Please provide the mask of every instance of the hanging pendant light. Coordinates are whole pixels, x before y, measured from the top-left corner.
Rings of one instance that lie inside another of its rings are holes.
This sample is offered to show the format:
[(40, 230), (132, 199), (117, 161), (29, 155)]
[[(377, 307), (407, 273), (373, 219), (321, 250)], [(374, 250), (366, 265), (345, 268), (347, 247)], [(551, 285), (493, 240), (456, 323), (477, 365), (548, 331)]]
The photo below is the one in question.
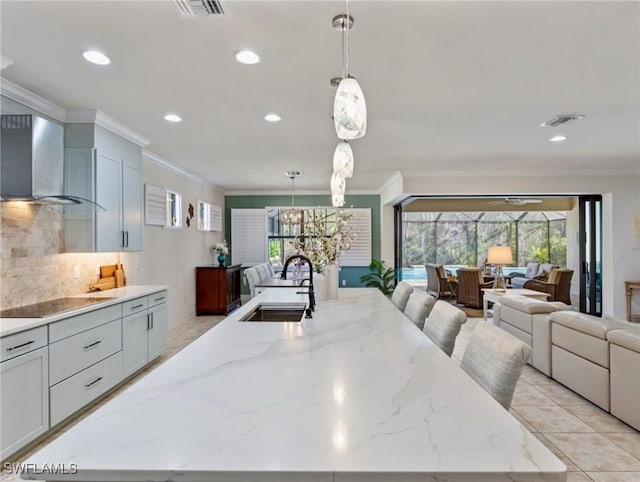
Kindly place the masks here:
[(331, 191), (332, 195), (344, 195), (346, 190), (346, 183), (345, 179), (336, 172), (333, 172), (331, 179)]
[(349, 14), (348, 0), (346, 4), (347, 13), (335, 16), (332, 23), (335, 29), (343, 32), (343, 62), (344, 68), (343, 77), (339, 84), (335, 97), (333, 114), (335, 130), (339, 139), (350, 140), (360, 138), (366, 134), (367, 120), (367, 114), (365, 98), (359, 83), (349, 73), (349, 31), (353, 24), (354, 20)]
[(332, 197), (332, 206), (335, 207), (342, 207), (344, 204), (344, 195), (337, 194), (333, 194)]
[(338, 173), (342, 177), (346, 179), (351, 178), (353, 174), (353, 166), (354, 162), (352, 149), (350, 145), (347, 141), (340, 141), (335, 150), (333, 158), (333, 166), (334, 172)]
[(281, 224), (300, 224), (302, 221), (302, 211), (294, 207), (295, 205), (295, 188), (294, 184), (296, 178), (302, 175), (302, 171), (286, 171), (285, 174), (290, 178), (292, 183), (291, 208), (287, 209), (280, 210), (279, 217)]

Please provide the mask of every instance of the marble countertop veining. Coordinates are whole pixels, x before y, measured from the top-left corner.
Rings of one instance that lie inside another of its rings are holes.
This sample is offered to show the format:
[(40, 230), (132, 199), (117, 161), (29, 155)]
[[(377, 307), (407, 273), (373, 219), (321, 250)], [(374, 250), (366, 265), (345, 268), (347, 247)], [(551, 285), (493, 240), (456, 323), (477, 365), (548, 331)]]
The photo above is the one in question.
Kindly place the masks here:
[(297, 323), (251, 323), (238, 321), (260, 303), (299, 302), (307, 299), (288, 290), (268, 289), (109, 402), (23, 462), (27, 464), (76, 464), (78, 473), (42, 475), (30, 470), (22, 478), (88, 481), (219, 481), (270, 482), (347, 481), (351, 482), (484, 481), (564, 481), (567, 467), (457, 366), (376, 289), (340, 289), (340, 300), (318, 302), (313, 318)]
[(0, 337), (5, 336), (41, 326), (63, 319), (78, 315), (115, 304), (121, 303), (131, 299), (164, 290), (170, 287), (166, 285), (131, 285), (129, 286), (102, 291), (81, 294), (70, 297), (81, 297), (106, 298), (103, 302), (88, 305), (58, 313), (49, 316), (37, 318), (0, 318)]

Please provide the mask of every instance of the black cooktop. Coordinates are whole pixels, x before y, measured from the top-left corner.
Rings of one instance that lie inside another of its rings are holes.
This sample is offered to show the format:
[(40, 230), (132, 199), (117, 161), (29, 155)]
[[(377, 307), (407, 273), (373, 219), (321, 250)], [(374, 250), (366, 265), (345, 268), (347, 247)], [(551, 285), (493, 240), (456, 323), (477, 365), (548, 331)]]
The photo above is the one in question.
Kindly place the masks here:
[(84, 298), (61, 298), (39, 303), (0, 311), (0, 318), (39, 318), (52, 315), (84, 306), (92, 304), (99, 303), (113, 298), (89, 297)]

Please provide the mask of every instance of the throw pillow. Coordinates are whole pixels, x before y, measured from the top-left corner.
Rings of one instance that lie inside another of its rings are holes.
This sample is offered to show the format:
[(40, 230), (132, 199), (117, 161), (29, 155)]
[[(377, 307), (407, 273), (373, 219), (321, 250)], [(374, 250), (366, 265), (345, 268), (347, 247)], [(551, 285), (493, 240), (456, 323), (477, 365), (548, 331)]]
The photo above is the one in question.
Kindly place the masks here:
[(541, 270), (534, 278), (534, 279), (539, 280), (543, 280), (547, 278), (548, 277), (548, 273), (544, 270)]

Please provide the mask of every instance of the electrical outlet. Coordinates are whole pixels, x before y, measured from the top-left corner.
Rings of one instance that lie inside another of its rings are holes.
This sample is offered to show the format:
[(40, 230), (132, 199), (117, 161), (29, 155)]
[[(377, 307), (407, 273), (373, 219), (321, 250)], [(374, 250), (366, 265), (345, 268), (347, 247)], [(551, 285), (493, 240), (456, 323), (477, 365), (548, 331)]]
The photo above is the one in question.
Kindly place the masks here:
[(346, 279), (343, 279), (342, 282), (342, 286), (346, 286)]
[(80, 266), (78, 265), (74, 265), (73, 268), (73, 278), (75, 279), (79, 279), (80, 277)]

